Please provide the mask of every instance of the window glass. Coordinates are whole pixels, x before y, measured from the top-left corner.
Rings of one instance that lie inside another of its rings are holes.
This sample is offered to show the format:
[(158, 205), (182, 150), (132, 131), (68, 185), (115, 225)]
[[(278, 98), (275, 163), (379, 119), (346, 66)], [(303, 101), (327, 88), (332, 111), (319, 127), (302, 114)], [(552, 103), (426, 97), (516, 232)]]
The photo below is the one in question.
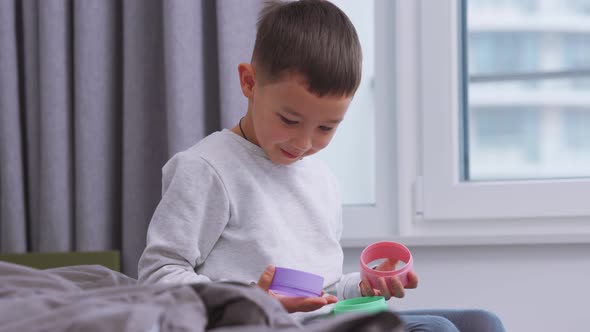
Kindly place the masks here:
[(466, 49), (465, 97), (463, 114), (464, 180), (472, 181), (590, 177), (590, 67), (590, 0), (493, 0), (465, 0), (464, 30)]
[(343, 203), (347, 205), (375, 205), (375, 118), (374, 87), (372, 83), (375, 75), (374, 62), (374, 1), (337, 0), (332, 2), (345, 12), (355, 26), (361, 43), (363, 54), (362, 81), (345, 116), (345, 120), (341, 123), (331, 144), (317, 155), (327, 162), (338, 178), (341, 187)]

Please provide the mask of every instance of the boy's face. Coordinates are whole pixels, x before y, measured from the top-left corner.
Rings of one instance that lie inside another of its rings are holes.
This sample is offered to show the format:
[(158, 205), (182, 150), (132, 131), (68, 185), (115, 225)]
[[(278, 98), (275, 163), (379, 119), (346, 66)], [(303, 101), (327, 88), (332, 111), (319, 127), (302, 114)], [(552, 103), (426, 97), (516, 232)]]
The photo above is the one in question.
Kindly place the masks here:
[(287, 75), (284, 79), (278, 82), (264, 84), (254, 83), (249, 99), (249, 107), (246, 119), (254, 135), (250, 134), (248, 138), (263, 149), (271, 161), (277, 164), (288, 165), (325, 148), (331, 141), (339, 124), (343, 119), (352, 97), (318, 96), (308, 91), (303, 78), (299, 75)]

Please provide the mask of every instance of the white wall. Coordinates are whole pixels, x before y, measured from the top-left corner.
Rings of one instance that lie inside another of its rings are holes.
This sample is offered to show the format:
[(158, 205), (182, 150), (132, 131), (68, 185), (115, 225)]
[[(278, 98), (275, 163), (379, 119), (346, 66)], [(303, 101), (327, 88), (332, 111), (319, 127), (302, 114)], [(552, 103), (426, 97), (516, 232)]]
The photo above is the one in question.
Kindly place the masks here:
[[(549, 331), (590, 331), (590, 244), (573, 244), (571, 245), (530, 245), (484, 246), (420, 247), (410, 247), (414, 257), (415, 268), (420, 278), (420, 286), (414, 290), (408, 290), (404, 299), (393, 299), (391, 305), (399, 309), (448, 308), (480, 308), (489, 310), (499, 315), (508, 332)], [(362, 248), (345, 248), (344, 272), (358, 271), (358, 259)]]

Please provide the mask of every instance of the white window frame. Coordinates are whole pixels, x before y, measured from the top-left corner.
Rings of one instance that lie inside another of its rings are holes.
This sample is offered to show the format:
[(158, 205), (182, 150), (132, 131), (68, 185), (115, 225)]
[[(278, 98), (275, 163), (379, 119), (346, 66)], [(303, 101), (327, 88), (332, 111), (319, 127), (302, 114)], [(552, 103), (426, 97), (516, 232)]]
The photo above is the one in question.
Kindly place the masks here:
[(376, 65), (381, 76), (376, 76), (376, 129), (377, 157), (376, 164), (377, 204), (373, 207), (344, 207), (345, 230), (342, 242), (344, 246), (363, 246), (377, 240), (396, 240), (411, 245), (476, 245), (558, 243), (590, 243), (590, 179), (489, 182), (460, 182), (459, 163), (460, 76), (459, 65), (459, 0), (397, 0), (399, 1), (376, 1)]
[(388, 0), (376, 0), (375, 5), (375, 39), (380, 42), (375, 42), (375, 67), (384, 69), (376, 73), (374, 82), (375, 92), (375, 148), (377, 152), (375, 156), (375, 204), (369, 205), (344, 205), (343, 210), (344, 227), (342, 244), (368, 243), (371, 239), (379, 238), (385, 235), (391, 236), (399, 233), (397, 225), (393, 222), (397, 208), (395, 199), (396, 195), (396, 173), (391, 171), (395, 169), (395, 146), (390, 143), (395, 141), (395, 120), (392, 106), (394, 98), (392, 93), (395, 89), (393, 78), (395, 74), (394, 68), (390, 63), (395, 56), (394, 39), (390, 32), (396, 30), (390, 15), (395, 10), (394, 3)]
[(421, 77), (424, 151), (423, 155), (424, 217), (428, 219), (526, 218), (531, 217), (573, 217), (590, 215), (590, 180), (586, 179), (495, 182), (464, 182), (459, 178), (460, 142), (458, 122), (461, 116), (459, 52), (460, 48), (460, 7), (460, 0), (421, 1), (421, 51), (422, 66)]

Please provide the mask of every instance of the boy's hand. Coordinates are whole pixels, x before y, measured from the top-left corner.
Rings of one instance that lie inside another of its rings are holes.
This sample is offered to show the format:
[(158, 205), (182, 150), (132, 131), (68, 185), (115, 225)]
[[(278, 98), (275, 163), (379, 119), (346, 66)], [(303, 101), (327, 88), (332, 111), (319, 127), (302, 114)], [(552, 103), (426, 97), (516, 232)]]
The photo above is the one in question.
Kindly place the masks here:
[[(414, 271), (410, 271), (407, 275), (408, 283), (404, 289), (404, 287), (399, 279), (395, 277), (386, 278), (382, 277), (378, 278), (378, 284), (376, 289), (372, 288), (368, 279), (364, 278), (363, 279), (360, 284), (360, 288), (362, 296), (383, 296), (387, 301), (392, 297), (403, 298), (405, 295), (405, 288), (412, 289), (418, 287), (418, 276)], [(398, 261), (387, 259), (374, 269), (380, 271), (393, 271)]]
[(284, 308), (289, 312), (305, 312), (317, 310), (327, 304), (333, 303), (337, 302), (337, 297), (330, 295), (318, 297), (293, 297), (278, 295), (269, 290), (275, 273), (275, 267), (271, 265), (268, 265), (260, 277), (258, 282), (258, 286), (281, 302)]

